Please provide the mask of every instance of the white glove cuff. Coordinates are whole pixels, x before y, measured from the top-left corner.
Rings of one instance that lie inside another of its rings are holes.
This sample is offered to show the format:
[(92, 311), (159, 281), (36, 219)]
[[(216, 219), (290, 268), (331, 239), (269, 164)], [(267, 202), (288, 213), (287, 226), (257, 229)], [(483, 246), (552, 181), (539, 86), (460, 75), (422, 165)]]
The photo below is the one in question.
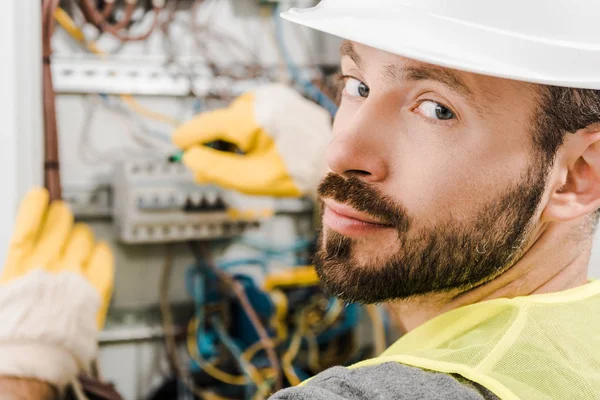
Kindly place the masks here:
[(100, 302), (99, 295), (94, 287), (81, 275), (71, 272), (65, 272), (54, 274), (41, 270), (36, 270), (7, 284), (0, 286), (0, 375), (41, 380), (50, 384), (61, 390), (83, 369), (87, 369), (97, 352), (97, 338), (96, 315)]
[(332, 128), (331, 117), (326, 110), (304, 98), (292, 88), (281, 84), (271, 84), (259, 88), (255, 92), (255, 119), (275, 141), (279, 152), (286, 164), (289, 173), (301, 191), (315, 197), (317, 186), (328, 170), (325, 157), (325, 150), (332, 136)]

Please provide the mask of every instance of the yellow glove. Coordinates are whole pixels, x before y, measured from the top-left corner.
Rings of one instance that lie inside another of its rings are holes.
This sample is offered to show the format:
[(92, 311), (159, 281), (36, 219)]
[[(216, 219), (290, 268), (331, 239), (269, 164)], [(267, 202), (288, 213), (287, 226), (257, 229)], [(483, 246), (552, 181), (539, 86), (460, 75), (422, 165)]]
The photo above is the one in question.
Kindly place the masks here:
[(91, 229), (87, 225), (73, 223), (73, 215), (63, 202), (56, 201), (49, 205), (49, 195), (45, 189), (34, 189), (28, 193), (22, 202), (16, 219), (16, 224), (6, 263), (0, 278), (0, 375), (39, 380), (51, 384), (61, 391), (80, 372), (89, 368), (97, 353), (97, 336), (99, 328), (103, 326), (113, 287), (114, 273), (114, 263), (112, 253), (105, 243), (96, 243)]
[[(320, 180), (326, 171), (325, 160), (325, 149), (331, 135), (331, 119), (327, 111), (305, 99), (292, 89), (280, 84), (271, 84), (237, 98), (228, 108), (202, 113), (179, 128), (174, 135), (173, 142), (184, 151), (183, 162), (194, 172), (197, 183), (211, 183), (248, 194), (289, 197), (307, 194), (313, 196)], [(219, 151), (204, 145), (217, 140), (228, 142), (237, 146), (243, 154)]]
[(101, 305), (97, 315), (97, 323), (99, 330), (103, 327), (112, 293), (114, 281), (114, 262), (111, 250), (106, 243), (95, 243), (93, 231), (86, 224), (74, 224), (72, 213), (64, 202), (56, 201), (49, 205), (49, 195), (45, 189), (32, 189), (21, 202), (7, 259), (0, 279), (0, 283), (5, 283), (24, 275), (37, 268), (44, 269), (51, 273), (72, 272), (82, 275), (98, 292), (101, 298)]

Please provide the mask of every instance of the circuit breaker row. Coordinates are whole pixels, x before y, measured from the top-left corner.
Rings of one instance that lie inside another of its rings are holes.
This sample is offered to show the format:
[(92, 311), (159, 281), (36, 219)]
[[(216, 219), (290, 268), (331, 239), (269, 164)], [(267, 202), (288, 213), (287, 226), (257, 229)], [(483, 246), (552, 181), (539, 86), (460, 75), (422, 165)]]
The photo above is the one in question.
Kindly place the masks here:
[(114, 177), (114, 202), (113, 215), (119, 238), (126, 243), (158, 243), (184, 241), (195, 239), (212, 239), (239, 235), (249, 228), (256, 227), (264, 220), (273, 216), (275, 209), (275, 200), (271, 198), (246, 196), (236, 192), (226, 191), (214, 186), (205, 186), (196, 184), (191, 173), (181, 164), (169, 162), (165, 159), (141, 159), (128, 161), (117, 165)]

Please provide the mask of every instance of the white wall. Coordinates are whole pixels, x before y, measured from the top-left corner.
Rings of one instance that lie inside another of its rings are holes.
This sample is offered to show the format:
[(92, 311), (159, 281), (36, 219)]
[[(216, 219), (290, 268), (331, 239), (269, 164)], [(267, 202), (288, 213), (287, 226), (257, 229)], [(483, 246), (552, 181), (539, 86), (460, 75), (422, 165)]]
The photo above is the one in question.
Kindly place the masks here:
[[(0, 199), (0, 261), (5, 259), (16, 209), (20, 199), (31, 186), (42, 184), (41, 140), (42, 136), (41, 91), (41, 78), (40, 9), (39, 2), (13, 0), (4, 2), (0, 16), (0, 164), (2, 188)], [(0, 262), (0, 271), (4, 263)]]

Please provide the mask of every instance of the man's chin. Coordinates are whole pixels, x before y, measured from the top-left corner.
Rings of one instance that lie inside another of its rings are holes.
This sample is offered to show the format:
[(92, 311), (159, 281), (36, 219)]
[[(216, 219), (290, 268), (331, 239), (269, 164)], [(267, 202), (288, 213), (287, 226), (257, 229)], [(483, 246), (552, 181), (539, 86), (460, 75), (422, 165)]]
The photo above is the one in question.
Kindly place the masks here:
[[(318, 276), (320, 280), (322, 289), (329, 295), (348, 303), (371, 304), (381, 303), (392, 299), (381, 297), (381, 292), (371, 285), (371, 280), (365, 271), (357, 274), (358, 270), (349, 276), (338, 268), (342, 266), (335, 266), (328, 264), (321, 264), (317, 263), (316, 266)], [(367, 279), (361, 279), (360, 275)]]
[(346, 259), (337, 261), (341, 262), (348, 262), (361, 268), (368, 270), (376, 269), (380, 266), (384, 265), (387, 261), (401, 252), (400, 244), (398, 242), (398, 235), (392, 231), (386, 233), (380, 237), (371, 236), (362, 238), (350, 237), (343, 235), (327, 227), (324, 227), (321, 236), (320, 251), (335, 250), (339, 251), (342, 246)]

